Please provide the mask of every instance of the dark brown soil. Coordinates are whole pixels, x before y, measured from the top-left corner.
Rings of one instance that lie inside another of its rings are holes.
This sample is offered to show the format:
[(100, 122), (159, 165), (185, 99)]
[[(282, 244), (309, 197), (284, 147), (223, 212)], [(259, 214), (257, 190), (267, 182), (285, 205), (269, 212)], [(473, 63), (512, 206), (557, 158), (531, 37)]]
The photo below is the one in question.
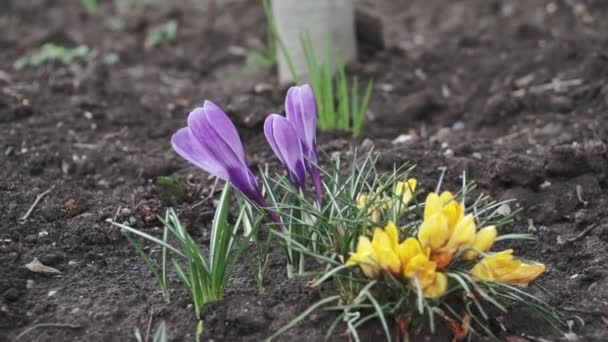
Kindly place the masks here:
[[(185, 291), (173, 280), (170, 304), (165, 304), (150, 271), (107, 219), (123, 220), (149, 233), (159, 232), (156, 216), (169, 205), (152, 180), (157, 176), (171, 176), (188, 185), (189, 197), (178, 205), (179, 213), (202, 245), (207, 244), (212, 200), (193, 208), (209, 191), (213, 180), (181, 159), (170, 149), (169, 136), (185, 123), (187, 112), (207, 97), (226, 108), (237, 123), (254, 166), (274, 161), (259, 129), (266, 113), (281, 110), (284, 89), (272, 85), (272, 71), (245, 73), (243, 49), (264, 36), (264, 20), (260, 5), (252, 1), (231, 2), (212, 11), (201, 1), (164, 2), (125, 14), (125, 27), (119, 30), (108, 29), (108, 21), (118, 10), (105, 1), (94, 16), (85, 14), (78, 1), (2, 0), (0, 7), (0, 341), (10, 340), (38, 323), (68, 323), (74, 327), (40, 327), (22, 336), (21, 341), (133, 341), (135, 328), (145, 335), (150, 323), (153, 330), (164, 319), (172, 341), (193, 340), (197, 321)], [(426, 191), (433, 188), (442, 166), (449, 166), (447, 185), (456, 187), (463, 169), (481, 190), (499, 199), (516, 198), (525, 211), (504, 232), (536, 232), (540, 240), (515, 246), (518, 254), (545, 262), (549, 269), (529, 291), (562, 310), (582, 341), (608, 340), (608, 211), (607, 181), (608, 97), (608, 3), (604, 0), (501, 0), (411, 0), (391, 2), (394, 11), (401, 11), (404, 40), (401, 47), (378, 51), (364, 47), (362, 62), (352, 67), (352, 73), (375, 79), (376, 87), (363, 139), (352, 140), (341, 134), (322, 134), (320, 148), (328, 153), (374, 144), (381, 153), (381, 168), (408, 161), (419, 164), (416, 173)], [(283, 260), (277, 251), (271, 260), (265, 290), (258, 290), (246, 267), (238, 267), (230, 282), (224, 301), (207, 306), (204, 316), (204, 339), (260, 341), (291, 320), (322, 295), (305, 287), (307, 279), (286, 280)], [(86, 44), (103, 54), (118, 52), (121, 61), (108, 67), (99, 58), (90, 63), (56, 64), (17, 71), (11, 66), (16, 59), (49, 41), (68, 46)], [(500, 336), (559, 339), (542, 321), (528, 319), (517, 312), (496, 319), (505, 327)], [(284, 336), (285, 341), (320, 341), (331, 317), (318, 313)], [(180, 23), (176, 41), (148, 49), (143, 46), (148, 29), (171, 18)], [(34, 258), (62, 272), (52, 277), (34, 273), (23, 267)], [(25, 221), (21, 220), (39, 194), (51, 188)], [(415, 137), (404, 145), (391, 143), (401, 133)], [(362, 336), (381, 335), (379, 328), (370, 324)]]

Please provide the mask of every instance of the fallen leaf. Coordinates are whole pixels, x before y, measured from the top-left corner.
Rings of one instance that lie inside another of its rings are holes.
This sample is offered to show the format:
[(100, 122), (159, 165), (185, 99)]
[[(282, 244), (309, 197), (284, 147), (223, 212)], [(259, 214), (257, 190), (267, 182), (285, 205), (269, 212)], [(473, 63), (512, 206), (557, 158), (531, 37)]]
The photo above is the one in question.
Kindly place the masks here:
[(27, 268), (31, 271), (36, 273), (53, 274), (60, 274), (62, 273), (58, 270), (54, 268), (47, 266), (43, 265), (37, 258), (34, 258), (31, 262), (25, 265), (26, 269)]

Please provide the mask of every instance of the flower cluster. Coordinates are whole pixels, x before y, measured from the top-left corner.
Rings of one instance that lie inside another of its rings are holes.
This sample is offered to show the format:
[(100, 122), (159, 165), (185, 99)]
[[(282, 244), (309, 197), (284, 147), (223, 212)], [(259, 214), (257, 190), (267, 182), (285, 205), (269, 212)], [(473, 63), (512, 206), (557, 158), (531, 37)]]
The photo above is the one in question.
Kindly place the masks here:
[[(171, 140), (174, 150), (185, 159), (203, 170), (230, 183), (250, 199), (264, 208), (268, 207), (258, 182), (249, 167), (237, 129), (222, 109), (210, 101), (205, 101), (203, 107), (194, 109), (188, 116), (188, 126), (176, 131)], [(309, 85), (298, 87), (291, 87), (288, 91), (285, 103), (287, 117), (271, 113), (265, 121), (264, 132), (271, 147), (285, 168), (293, 184), (302, 189), (305, 185), (306, 172), (310, 175), (315, 188), (317, 199), (320, 203), (323, 194), (319, 170), (317, 169), (318, 157), (316, 142), (316, 130), (317, 114), (314, 93)], [(279, 221), (275, 214), (268, 212), (273, 220)]]
[[(416, 237), (408, 237), (400, 243), (398, 227), (391, 221), (383, 228), (375, 227), (371, 241), (367, 236), (360, 236), (356, 250), (345, 263), (351, 266), (358, 265), (367, 278), (377, 278), (389, 276), (406, 280), (414, 288), (419, 288), (427, 299), (441, 296), (448, 288), (448, 273), (455, 262), (469, 262), (477, 259), (484, 255), (470, 270), (470, 274), (479, 280), (498, 282), (516, 285), (525, 285), (534, 280), (544, 272), (545, 266), (539, 263), (526, 263), (512, 256), (512, 249), (492, 254), (486, 254), (494, 244), (497, 236), (496, 226), (488, 226), (477, 230), (475, 220), (472, 214), (465, 214), (464, 204), (458, 202), (451, 193), (446, 191), (440, 194), (430, 193), (426, 198), (423, 221), (418, 228)], [(406, 197), (411, 200), (411, 193)], [(373, 210), (370, 215), (376, 215)]]
[[(381, 188), (377, 189), (373, 199), (367, 194), (363, 193), (359, 193), (357, 197), (357, 208), (362, 209), (367, 208), (369, 217), (373, 223), (379, 224), (382, 218), (382, 212), (383, 208), (386, 212), (394, 211), (399, 218), (406, 210), (408, 205), (412, 199), (417, 185), (417, 179), (411, 178), (405, 181), (401, 181), (397, 182), (393, 191), (393, 196), (388, 196), (382, 192)], [(372, 206), (371, 202), (375, 203)]]

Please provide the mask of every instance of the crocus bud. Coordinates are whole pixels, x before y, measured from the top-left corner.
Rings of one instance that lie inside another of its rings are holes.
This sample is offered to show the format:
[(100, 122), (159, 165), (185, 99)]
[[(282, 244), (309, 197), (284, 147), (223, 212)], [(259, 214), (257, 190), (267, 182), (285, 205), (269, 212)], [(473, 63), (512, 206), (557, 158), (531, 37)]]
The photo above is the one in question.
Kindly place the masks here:
[(306, 84), (298, 87), (292, 87), (288, 90), (285, 102), (286, 117), (292, 124), (296, 131), (301, 142), (306, 164), (306, 168), (311, 176), (317, 196), (317, 199), (320, 203), (323, 191), (320, 178), (320, 174), (317, 165), (319, 161), (317, 150), (316, 136), (317, 120), (317, 113), (315, 96), (312, 87)]
[(298, 187), (302, 189), (305, 185), (306, 172), (303, 152), (301, 144), (295, 129), (291, 123), (284, 117), (277, 114), (272, 114), (267, 117), (264, 126), (264, 132), (268, 142), (272, 149), (287, 171), (292, 182)]
[(263, 207), (268, 206), (261, 193), (259, 185), (255, 177), (249, 168), (241, 141), (236, 128), (221, 108), (209, 101), (205, 101), (203, 107), (194, 109), (188, 116), (188, 126), (180, 129), (172, 137), (171, 142), (174, 149), (179, 155), (201, 169), (230, 183), (249, 198)]

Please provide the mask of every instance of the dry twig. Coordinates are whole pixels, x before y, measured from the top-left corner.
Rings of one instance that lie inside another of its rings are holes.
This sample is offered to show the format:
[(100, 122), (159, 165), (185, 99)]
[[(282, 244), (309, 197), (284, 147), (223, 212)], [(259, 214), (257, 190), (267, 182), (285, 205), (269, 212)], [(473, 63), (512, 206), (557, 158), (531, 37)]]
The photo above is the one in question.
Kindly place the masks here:
[(49, 193), (54, 189), (55, 185), (54, 185), (50, 187), (50, 188), (36, 196), (36, 198), (32, 205), (20, 220), (20, 222), (23, 222), (27, 220), (32, 213), (35, 208), (42, 199)]

